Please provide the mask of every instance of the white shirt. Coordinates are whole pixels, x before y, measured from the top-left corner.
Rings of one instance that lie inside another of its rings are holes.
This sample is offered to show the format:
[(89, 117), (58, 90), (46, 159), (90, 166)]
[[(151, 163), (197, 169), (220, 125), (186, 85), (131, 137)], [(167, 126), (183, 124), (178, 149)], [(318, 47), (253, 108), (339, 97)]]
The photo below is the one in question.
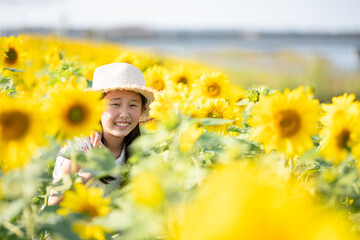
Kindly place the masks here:
[[(98, 179), (97, 179), (88, 187), (95, 187), (103, 189), (104, 195), (105, 196), (107, 196), (119, 188), (120, 180), (121, 182), (121, 177), (118, 177), (114, 180), (107, 184), (103, 183)], [(58, 174), (59, 174), (59, 170), (64, 161), (69, 159), (63, 157), (59, 155), (56, 159), (54, 168), (53, 173), (53, 181), (55, 182), (59, 180), (60, 180)], [(84, 138), (79, 148), (82, 151), (87, 151), (93, 148), (92, 144), (91, 143), (90, 138)], [(123, 149), (121, 153), (120, 157), (115, 160), (115, 164), (118, 166), (123, 166), (123, 165), (125, 161), (125, 150)], [(61, 149), (60, 153), (64, 153), (67, 147), (66, 145), (63, 149)], [(81, 168), (79, 172), (83, 171), (81, 170)]]

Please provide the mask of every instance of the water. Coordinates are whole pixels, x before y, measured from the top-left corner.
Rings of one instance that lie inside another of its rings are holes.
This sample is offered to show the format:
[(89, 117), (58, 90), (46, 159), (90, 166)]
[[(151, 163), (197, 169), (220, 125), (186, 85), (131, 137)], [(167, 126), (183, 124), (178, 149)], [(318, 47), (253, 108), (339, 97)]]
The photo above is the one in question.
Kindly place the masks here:
[(124, 44), (159, 51), (164, 53), (187, 57), (191, 57), (195, 56), (196, 52), (203, 51), (252, 51), (262, 53), (271, 53), (285, 50), (294, 52), (304, 56), (315, 55), (328, 59), (332, 64), (338, 68), (351, 71), (355, 71), (360, 69), (360, 37), (341, 38), (331, 37), (312, 38), (280, 37), (273, 38), (255, 38), (251, 39), (227, 38), (175, 38), (143, 39), (123, 39), (117, 42)]

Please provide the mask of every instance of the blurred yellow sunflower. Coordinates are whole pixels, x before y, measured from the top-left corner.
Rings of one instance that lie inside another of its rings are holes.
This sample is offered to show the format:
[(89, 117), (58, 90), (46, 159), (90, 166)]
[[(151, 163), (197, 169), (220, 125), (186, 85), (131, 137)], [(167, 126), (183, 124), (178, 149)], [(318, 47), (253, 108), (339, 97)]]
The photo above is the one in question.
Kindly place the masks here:
[[(246, 91), (241, 87), (237, 85), (233, 84), (232, 83), (230, 88), (231, 90), (227, 98), (229, 105), (232, 109), (234, 118), (234, 123), (232, 124), (239, 128), (243, 127), (243, 113), (247, 106), (245, 105), (237, 105), (238, 102), (246, 98)], [(237, 132), (231, 131), (230, 134), (233, 135), (239, 135), (239, 133)]]
[(351, 114), (358, 114), (359, 108), (359, 103), (355, 101), (355, 95), (353, 94), (348, 95), (347, 93), (346, 93), (341, 96), (335, 97), (332, 98), (332, 104), (321, 104), (321, 109), (322, 107), (324, 114), (323, 112), (322, 116), (320, 120), (321, 122), (324, 126), (328, 126), (332, 124), (334, 118), (344, 116)]
[(57, 134), (58, 139), (71, 139), (76, 136), (88, 136), (94, 130), (101, 131), (100, 121), (102, 112), (105, 110), (105, 104), (104, 100), (101, 100), (101, 93), (93, 91), (85, 91), (74, 88), (68, 85), (65, 86), (60, 86), (50, 94), (50, 98), (47, 106), (47, 110), (52, 122), (50, 132), (52, 134)]
[(313, 147), (312, 135), (317, 134), (317, 123), (320, 109), (318, 100), (310, 99), (308, 95), (304, 91), (304, 87), (300, 87), (292, 91), (286, 89), (284, 93), (276, 92), (267, 96), (261, 95), (258, 104), (254, 105), (251, 111), (252, 118), (248, 119), (248, 122), (253, 128), (249, 138), (263, 144), (266, 153), (276, 150), (283, 153), (288, 157), (299, 156), (307, 150)]
[(110, 211), (109, 205), (111, 201), (108, 197), (103, 198), (103, 193), (102, 189), (93, 187), (87, 189), (85, 185), (81, 183), (74, 183), (74, 190), (68, 190), (64, 192), (63, 200), (59, 203), (60, 209), (57, 210), (57, 213), (64, 216), (71, 213), (79, 213), (87, 215), (92, 218), (95, 217), (107, 215)]
[(198, 97), (217, 98), (227, 98), (230, 92), (230, 84), (228, 81), (228, 77), (224, 74), (221, 72), (213, 72), (211, 73), (204, 73), (200, 78), (200, 80), (196, 81), (195, 82), (192, 87), (192, 88)]
[(4, 95), (0, 97), (1, 104), (0, 109), (0, 161), (2, 170), (7, 171), (24, 166), (31, 158), (37, 149), (36, 147), (44, 143), (43, 140), (43, 135), (44, 122), (41, 117), (43, 115), (39, 110), (39, 105), (35, 100), (25, 96), (12, 98)]
[[(235, 121), (231, 124), (233, 125), (239, 128), (240, 128), (244, 127), (243, 120), (243, 109), (238, 107), (239, 106), (231, 106), (233, 115), (233, 120)], [(239, 132), (234, 131), (230, 131), (229, 134), (233, 136), (235, 136), (239, 135)]]
[(119, 54), (119, 55), (115, 60), (115, 62), (119, 62), (128, 63), (137, 67), (140, 69), (140, 61), (137, 55), (134, 53), (124, 51)]
[(328, 160), (332, 160), (336, 164), (345, 159), (348, 153), (350, 153), (353, 147), (359, 143), (360, 131), (360, 122), (359, 120), (360, 106), (358, 102), (354, 102), (355, 98), (354, 94), (349, 95), (345, 94), (343, 96), (337, 97), (333, 97), (332, 104), (322, 104), (323, 115), (320, 119), (320, 123), (324, 126), (320, 134), (322, 138), (320, 142), (321, 151)]
[[(170, 212), (168, 219), (168, 235), (165, 239), (180, 240), (198, 240), (241, 239), (276, 239), (283, 240), (287, 239), (298, 240), (309, 239), (313, 240), (324, 239), (357, 239), (355, 234), (350, 230), (352, 225), (346, 216), (323, 210), (313, 203), (313, 199), (304, 193), (299, 196), (285, 190), (286, 180), (281, 178), (278, 173), (269, 171), (261, 171), (253, 166), (245, 165), (238, 161), (218, 166), (214, 172), (208, 177), (206, 182), (201, 186), (195, 200)], [(300, 194), (304, 191), (297, 190)], [(309, 224), (314, 219), (318, 219)]]
[[(231, 107), (229, 106), (227, 101), (225, 99), (221, 98), (219, 99), (209, 99), (205, 101), (205, 102), (200, 108), (198, 113), (196, 113), (196, 117), (201, 118), (199, 119), (208, 118), (213, 118), (224, 119), (233, 120), (233, 116)], [(211, 126), (204, 126), (204, 128), (210, 131), (213, 131), (222, 134), (226, 134), (228, 127), (232, 124), (230, 123), (226, 123), (226, 124)]]
[(162, 121), (169, 119), (172, 115), (177, 114), (179, 110), (179, 106), (183, 103), (183, 98), (176, 92), (169, 90), (165, 90), (160, 92), (155, 92), (155, 101), (150, 104), (150, 111), (149, 113), (152, 118)]
[(198, 110), (198, 106), (194, 101), (194, 96), (190, 90), (189, 89), (187, 85), (181, 84), (177, 85), (173, 84), (170, 84), (170, 85), (166, 91), (170, 92), (169, 93), (178, 103), (177, 108), (178, 106), (179, 113), (185, 116), (188, 116), (195, 117), (195, 115)]
[(6, 49), (5, 54), (4, 63), (4, 67), (11, 68), (22, 69), (23, 71), (25, 53), (22, 48), (23, 41), (21, 36), (16, 37), (12, 36), (8, 37), (10, 38), (5, 38), (5, 45), (4, 49)]
[(180, 141), (180, 151), (183, 152), (187, 152), (191, 150), (194, 146), (194, 144), (204, 131), (204, 130), (196, 124), (191, 125), (191, 126), (181, 133), (179, 141)]
[(246, 91), (241, 87), (237, 85), (233, 84), (232, 84), (230, 89), (232, 90), (229, 93), (229, 97), (228, 97), (230, 105), (235, 107), (242, 111), (247, 107), (245, 106), (236, 105), (238, 102), (244, 99), (246, 99)]
[(146, 86), (147, 86), (159, 91), (163, 90), (167, 88), (169, 84), (169, 74), (167, 70), (163, 67), (159, 66), (155, 65), (157, 66), (150, 67), (144, 72), (144, 76), (146, 84)]
[(322, 140), (320, 142), (320, 148), (326, 159), (331, 160), (336, 164), (340, 163), (340, 162), (346, 158), (347, 154), (351, 152), (352, 147), (359, 143), (360, 131), (360, 124), (359, 120), (355, 115), (350, 116), (342, 116), (334, 117), (332, 124), (324, 127), (321, 131)]
[(158, 120), (152, 119), (154, 120), (149, 121), (142, 125), (146, 128), (144, 129), (147, 129), (150, 133), (154, 133), (157, 130), (158, 126)]
[(105, 240), (106, 238), (105, 236), (106, 232), (109, 232), (109, 230), (99, 225), (95, 225), (91, 223), (83, 221), (77, 221), (79, 222), (74, 222), (72, 226), (73, 231), (77, 233), (80, 237), (81, 239), (92, 240)]
[(179, 107), (180, 107), (179, 112), (184, 116), (196, 117), (197, 113), (199, 109), (198, 105), (195, 103), (187, 99), (186, 101), (182, 103)]
[(87, 80), (92, 81), (93, 79), (94, 70), (99, 66), (95, 63), (92, 62), (88, 64), (84, 67), (83, 74)]
[(6, 55), (6, 53), (8, 50), (5, 45), (5, 41), (6, 41), (5, 37), (0, 37), (0, 70), (3, 66), (3, 65)]
[(192, 68), (186, 68), (182, 65), (180, 66), (174, 67), (170, 72), (170, 74), (169, 79), (177, 85), (180, 84), (182, 84), (188, 87), (188, 88), (190, 91), (195, 78), (195, 73), (190, 69)]
[(45, 53), (45, 61), (49, 66), (49, 70), (51, 71), (59, 67), (60, 66), (61, 56), (58, 46), (54, 45), (53, 45), (49, 47), (49, 48)]
[(163, 188), (160, 181), (157, 176), (150, 172), (145, 171), (137, 175), (133, 178), (132, 183), (131, 193), (136, 203), (150, 207), (157, 207), (162, 203), (164, 199), (164, 195)]

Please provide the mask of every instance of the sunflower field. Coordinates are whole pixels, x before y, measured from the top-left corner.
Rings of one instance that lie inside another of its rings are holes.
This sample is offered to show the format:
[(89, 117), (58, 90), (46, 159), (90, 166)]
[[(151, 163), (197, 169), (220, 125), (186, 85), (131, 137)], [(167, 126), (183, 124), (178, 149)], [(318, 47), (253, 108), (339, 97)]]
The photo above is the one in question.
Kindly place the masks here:
[[(96, 42), (48, 36), (22, 35), (21, 36), (0, 37), (0, 239), (95, 239), (99, 240), (112, 239), (216, 240), (231, 239), (360, 239), (360, 103), (352, 93), (334, 96), (331, 103), (322, 103), (315, 98), (311, 88), (304, 86), (280, 91), (262, 87), (246, 89), (232, 83), (225, 73), (196, 62), (159, 55), (107, 42)], [(151, 122), (141, 126), (142, 135), (131, 145), (133, 154), (126, 166), (116, 167), (112, 154), (105, 148), (97, 148), (84, 152), (75, 147), (66, 153), (69, 159), (97, 178), (112, 175), (122, 175), (121, 188), (105, 196), (103, 190), (81, 182), (77, 174), (66, 175), (61, 181), (53, 182), (52, 173), (55, 161), (61, 148), (70, 141), (74, 143), (100, 129), (100, 117), (104, 107), (100, 94), (85, 90), (91, 86), (93, 72), (96, 67), (113, 62), (126, 62), (135, 65), (143, 72), (147, 86), (156, 90), (155, 101), (150, 106)], [(65, 195), (59, 205), (49, 206), (48, 201), (51, 188)]]

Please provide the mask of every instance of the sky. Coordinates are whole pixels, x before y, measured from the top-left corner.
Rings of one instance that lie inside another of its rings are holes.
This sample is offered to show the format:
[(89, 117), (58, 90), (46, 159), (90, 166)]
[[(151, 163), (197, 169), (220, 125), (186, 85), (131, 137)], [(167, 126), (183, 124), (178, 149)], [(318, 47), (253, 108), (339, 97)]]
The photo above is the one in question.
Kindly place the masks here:
[(183, 0), (179, 1), (163, 0), (130, 0), (126, 1), (122, 0), (0, 0), (0, 29), (23, 27), (81, 28), (104, 28), (138, 26), (158, 30), (188, 30), (215, 29), (233, 29), (255, 31), (274, 31), (349, 32), (360, 32), (360, 0), (246, 0)]

